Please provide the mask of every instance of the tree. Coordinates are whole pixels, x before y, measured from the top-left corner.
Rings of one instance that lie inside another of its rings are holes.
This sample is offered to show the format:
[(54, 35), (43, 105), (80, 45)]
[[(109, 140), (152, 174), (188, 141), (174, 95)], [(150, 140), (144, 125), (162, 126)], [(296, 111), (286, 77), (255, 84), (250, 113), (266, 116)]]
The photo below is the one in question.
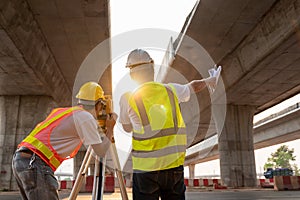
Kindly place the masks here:
[(300, 170), (296, 164), (293, 165), (294, 174), (295, 176), (299, 176), (300, 174)]
[(271, 157), (268, 158), (267, 163), (265, 163), (264, 167), (265, 169), (270, 168), (287, 168), (292, 169), (292, 167), (290, 163), (290, 161), (295, 161), (295, 156), (293, 155), (294, 151), (294, 149), (289, 149), (288, 146), (284, 145), (282, 145), (277, 149), (275, 153), (271, 153)]

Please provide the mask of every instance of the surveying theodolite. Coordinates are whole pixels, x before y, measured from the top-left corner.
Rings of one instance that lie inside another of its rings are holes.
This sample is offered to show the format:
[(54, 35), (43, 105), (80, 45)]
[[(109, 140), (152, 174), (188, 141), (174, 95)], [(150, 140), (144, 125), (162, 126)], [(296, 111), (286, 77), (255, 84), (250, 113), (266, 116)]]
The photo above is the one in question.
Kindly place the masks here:
[[(103, 159), (98, 156), (95, 156), (95, 165), (94, 178), (92, 194), (92, 200), (103, 200), (104, 185), (105, 177), (106, 155)], [(75, 200), (79, 192), (81, 187), (90, 163), (93, 158), (93, 151), (90, 145), (87, 150), (81, 166), (78, 173), (73, 187), (70, 195), (69, 200)], [(119, 184), (120, 188), (121, 195), (123, 200), (128, 200), (128, 197), (124, 180), (121, 169), (114, 138), (113, 136), (109, 150), (114, 164), (115, 170)], [(103, 112), (99, 115), (98, 120), (98, 124), (105, 133), (106, 129), (105, 123), (108, 115), (112, 114), (112, 100), (110, 96), (106, 95), (105, 98), (105, 104), (103, 110)]]

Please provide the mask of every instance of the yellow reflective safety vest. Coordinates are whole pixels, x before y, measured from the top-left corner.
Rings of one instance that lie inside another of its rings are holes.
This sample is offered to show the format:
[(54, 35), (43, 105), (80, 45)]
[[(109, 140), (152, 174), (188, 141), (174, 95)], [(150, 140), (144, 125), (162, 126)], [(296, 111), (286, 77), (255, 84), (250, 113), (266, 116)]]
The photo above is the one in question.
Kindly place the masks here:
[(135, 111), (140, 122), (140, 128), (133, 128), (132, 145), (132, 155), (133, 169), (135, 170), (148, 171), (154, 171), (174, 168), (184, 164), (185, 154), (187, 142), (185, 124), (179, 106), (175, 88), (171, 85), (165, 85), (154, 82), (148, 82), (139, 87), (136, 91), (133, 92), (128, 101), (133, 110)]
[[(71, 115), (75, 112), (83, 109), (78, 106), (74, 106), (76, 107), (58, 108), (54, 109), (48, 116), (45, 120), (38, 124), (32, 131), (18, 146), (19, 147), (24, 146), (28, 148), (35, 153), (42, 159), (55, 171), (63, 161), (67, 159), (67, 158), (63, 158), (59, 156), (50, 143), (50, 136), (52, 132), (53, 128), (54, 128), (65, 118)], [(80, 148), (82, 144), (81, 142), (74, 150), (69, 157), (71, 158), (75, 156)]]

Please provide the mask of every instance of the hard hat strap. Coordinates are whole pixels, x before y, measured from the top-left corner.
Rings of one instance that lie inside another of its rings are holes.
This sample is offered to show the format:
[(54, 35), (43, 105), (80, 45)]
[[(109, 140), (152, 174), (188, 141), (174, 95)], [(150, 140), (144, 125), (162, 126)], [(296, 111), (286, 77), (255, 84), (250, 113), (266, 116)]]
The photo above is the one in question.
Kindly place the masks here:
[(153, 63), (155, 62), (151, 59), (150, 61), (137, 63), (135, 64), (127, 64), (126, 67), (128, 67), (130, 69), (134, 68), (140, 65)]
[(96, 100), (98, 101), (93, 101), (87, 100), (79, 99), (78, 103), (84, 105), (88, 105), (93, 106), (99, 103), (99, 102), (103, 104), (105, 104), (105, 100), (101, 99)]

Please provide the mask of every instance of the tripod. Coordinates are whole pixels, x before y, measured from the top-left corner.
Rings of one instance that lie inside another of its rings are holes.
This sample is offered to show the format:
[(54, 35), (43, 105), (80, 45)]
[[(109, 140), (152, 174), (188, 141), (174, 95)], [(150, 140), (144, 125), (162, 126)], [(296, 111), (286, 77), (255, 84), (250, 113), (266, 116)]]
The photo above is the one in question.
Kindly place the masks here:
[[(102, 200), (104, 187), (104, 181), (105, 167), (106, 157), (103, 158), (101, 163), (101, 159), (97, 156), (95, 160), (95, 172), (100, 172), (94, 174), (94, 182), (92, 195), (92, 199), (95, 200)], [(70, 195), (69, 200), (75, 200), (78, 194), (89, 165), (93, 156), (92, 153), (92, 149), (90, 145), (86, 153), (79, 171), (77, 175), (76, 180), (73, 187)], [(112, 158), (115, 168), (118, 180), (120, 187), (121, 195), (123, 200), (128, 200), (128, 197), (124, 180), (122, 173), (118, 156), (117, 151), (115, 144), (115, 140), (113, 139), (109, 149), (111, 154)], [(102, 177), (100, 181), (100, 173)], [(100, 195), (99, 193), (100, 190)]]
[(78, 173), (76, 179), (69, 197), (69, 200), (75, 200), (78, 194), (84, 178), (91, 160), (92, 156), (92, 150), (91, 146), (89, 146), (84, 157), (82, 164)]
[[(104, 188), (105, 171), (106, 161), (106, 155), (103, 159), (96, 155), (95, 162), (95, 166), (94, 181), (92, 193), (92, 200), (102, 200)], [(69, 200), (75, 200), (78, 194), (84, 178), (88, 169), (88, 168), (93, 156), (92, 154), (92, 150), (91, 146), (89, 146), (86, 153), (79, 171), (76, 178), (75, 182), (70, 195)], [(111, 144), (109, 148), (117, 176), (120, 188), (121, 194), (123, 200), (128, 200), (128, 197), (124, 181), (118, 156), (114, 138), (112, 138)], [(106, 103), (103, 110), (104, 111), (98, 120), (99, 126), (105, 131), (105, 122), (107, 114), (112, 113), (112, 102), (111, 98), (108, 94), (106, 97), (105, 95)]]

